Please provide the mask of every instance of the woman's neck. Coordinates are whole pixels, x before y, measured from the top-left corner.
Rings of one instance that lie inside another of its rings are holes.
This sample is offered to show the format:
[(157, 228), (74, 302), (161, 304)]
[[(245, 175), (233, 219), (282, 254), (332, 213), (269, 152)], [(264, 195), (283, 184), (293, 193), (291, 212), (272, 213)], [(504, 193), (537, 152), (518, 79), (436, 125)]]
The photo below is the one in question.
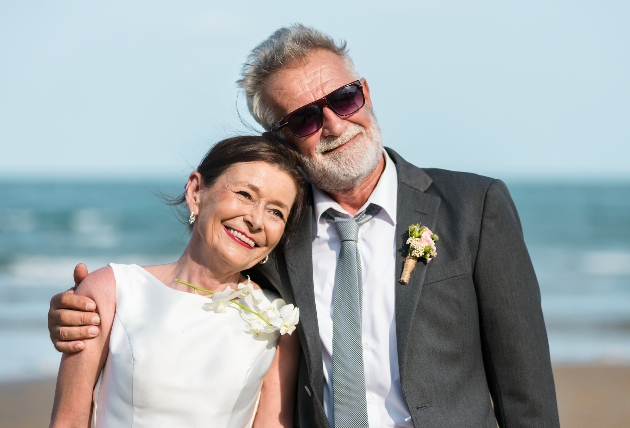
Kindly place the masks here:
[(190, 247), (194, 244), (190, 241), (188, 246), (178, 261), (167, 265), (157, 266), (150, 270), (153, 275), (166, 285), (177, 290), (189, 292), (194, 292), (193, 289), (175, 281), (177, 279), (191, 284), (197, 287), (212, 291), (224, 291), (228, 285), (233, 289), (237, 288), (242, 276), (240, 270), (226, 269), (223, 265), (221, 271), (214, 266), (212, 255), (202, 254), (206, 251), (197, 251)]

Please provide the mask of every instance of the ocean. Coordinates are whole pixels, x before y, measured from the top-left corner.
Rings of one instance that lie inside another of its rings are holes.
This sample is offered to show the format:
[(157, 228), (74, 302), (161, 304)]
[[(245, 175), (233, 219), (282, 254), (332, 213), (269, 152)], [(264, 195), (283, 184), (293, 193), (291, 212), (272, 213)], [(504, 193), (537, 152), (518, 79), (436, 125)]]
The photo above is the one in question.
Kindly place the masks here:
[[(72, 273), (75, 263), (84, 262), (92, 270), (111, 262), (122, 263), (155, 264), (175, 260), (181, 253), (188, 239), (187, 229), (172, 208), (166, 205), (159, 196), (160, 192), (174, 196), (183, 190), (183, 182), (163, 181), (26, 181), (0, 181), (0, 381), (56, 376), (60, 356), (50, 344), (46, 327), (46, 318), (50, 297), (72, 285)], [(519, 212), (528, 246), (540, 282), (543, 309), (548, 330), (553, 363), (630, 363), (630, 183), (588, 184), (507, 181)]]

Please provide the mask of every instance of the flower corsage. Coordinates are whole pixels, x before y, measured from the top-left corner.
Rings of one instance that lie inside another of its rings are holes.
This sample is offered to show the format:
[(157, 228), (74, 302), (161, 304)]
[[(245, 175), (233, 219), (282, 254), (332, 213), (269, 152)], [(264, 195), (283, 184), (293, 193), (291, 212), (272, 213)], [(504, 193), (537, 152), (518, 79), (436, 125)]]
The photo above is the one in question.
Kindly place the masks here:
[(428, 264), (437, 254), (435, 242), (440, 238), (425, 226), (419, 223), (408, 226), (408, 238), (406, 242), (409, 246), (408, 256), (405, 259), (403, 271), (399, 282), (404, 285), (408, 284), (411, 274), (419, 259), (424, 259)]

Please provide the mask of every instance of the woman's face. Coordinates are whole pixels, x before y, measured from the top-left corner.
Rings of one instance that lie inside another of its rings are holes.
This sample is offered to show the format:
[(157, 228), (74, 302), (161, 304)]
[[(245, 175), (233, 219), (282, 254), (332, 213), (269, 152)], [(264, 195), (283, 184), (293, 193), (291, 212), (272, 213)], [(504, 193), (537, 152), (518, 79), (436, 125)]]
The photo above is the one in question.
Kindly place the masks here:
[(191, 240), (199, 240), (205, 257), (217, 260), (209, 260), (211, 264), (224, 267), (229, 270), (244, 270), (259, 262), (277, 245), (283, 234), (288, 216), (297, 194), (296, 184), (288, 174), (265, 162), (236, 163), (219, 177), (212, 187), (203, 186), (199, 173), (191, 174), (187, 191), (187, 200), (190, 211), (196, 213), (197, 219), (194, 225)]

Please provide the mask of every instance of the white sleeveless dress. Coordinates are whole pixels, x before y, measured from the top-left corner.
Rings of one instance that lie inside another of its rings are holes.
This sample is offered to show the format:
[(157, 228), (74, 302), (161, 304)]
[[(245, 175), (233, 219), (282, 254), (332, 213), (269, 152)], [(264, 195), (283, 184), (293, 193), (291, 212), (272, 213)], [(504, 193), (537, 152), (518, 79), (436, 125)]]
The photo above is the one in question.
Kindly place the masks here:
[[(244, 331), (246, 323), (241, 317), (239, 309), (229, 307), (224, 313), (216, 313), (202, 308), (209, 301), (207, 297), (175, 290), (166, 286), (140, 266), (111, 264), (116, 280), (116, 312), (110, 336), (109, 354), (94, 393), (93, 426), (98, 428), (145, 427), (157, 428), (190, 427), (248, 427), (252, 424), (258, 402), (263, 378), (270, 366), (276, 351), (277, 333), (262, 339)], [(264, 290), (265, 297), (271, 301), (278, 296)]]

